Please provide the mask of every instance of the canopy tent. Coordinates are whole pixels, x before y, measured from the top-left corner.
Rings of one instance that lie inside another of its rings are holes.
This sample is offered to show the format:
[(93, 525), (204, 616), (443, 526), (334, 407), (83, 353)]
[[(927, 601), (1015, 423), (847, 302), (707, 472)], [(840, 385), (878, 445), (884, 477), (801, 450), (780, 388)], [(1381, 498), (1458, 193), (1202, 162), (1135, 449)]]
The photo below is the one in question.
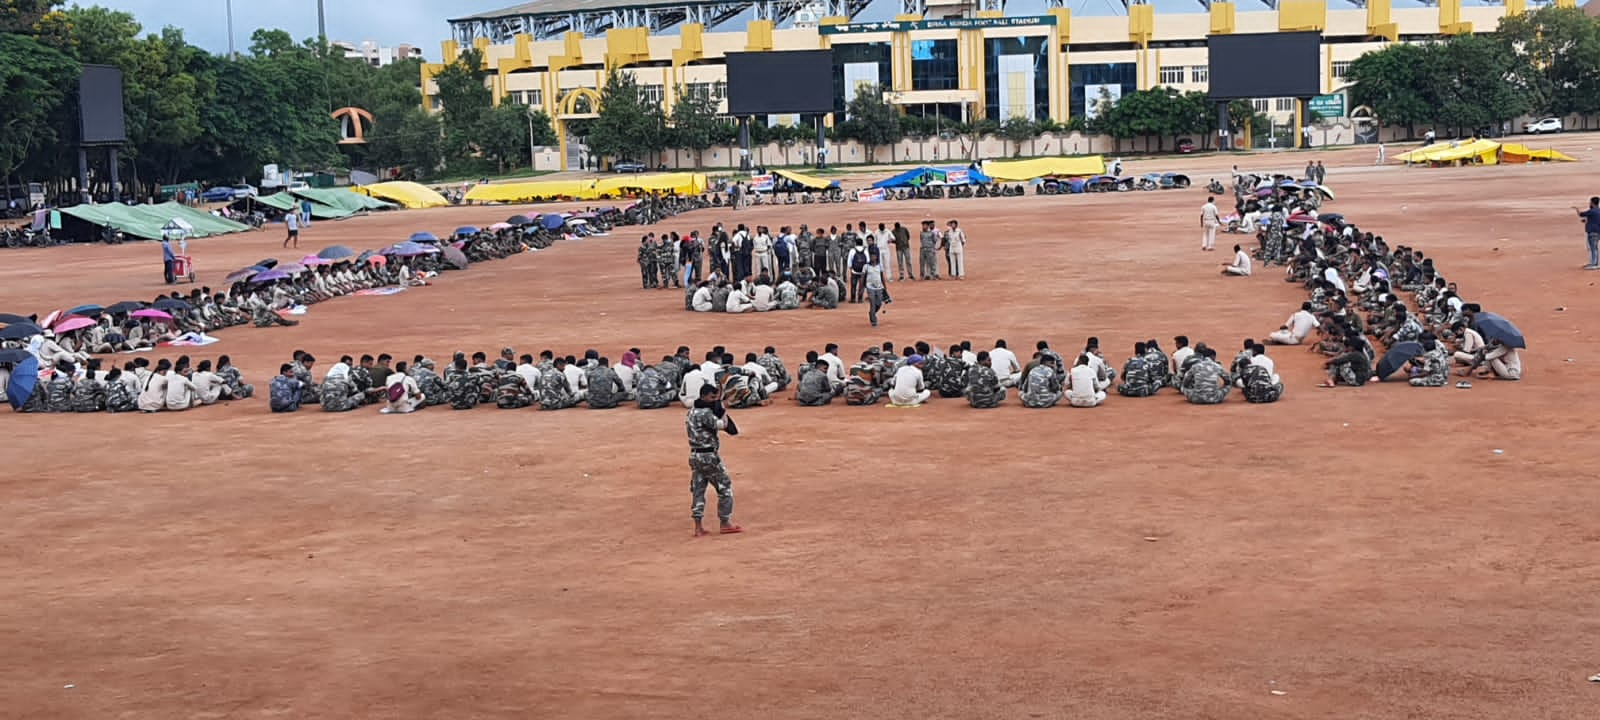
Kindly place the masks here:
[(771, 172), (777, 176), (809, 189), (827, 189), (840, 186), (838, 181), (830, 181), (796, 172), (786, 170), (776, 169)]
[(1503, 143), (1501, 147), (1501, 153), (1500, 162), (1505, 163), (1524, 163), (1532, 161), (1557, 161), (1572, 162), (1576, 159), (1551, 148), (1537, 150), (1531, 149), (1525, 145), (1512, 143)]
[(173, 202), (158, 204), (129, 206), (120, 204), (82, 205), (60, 209), (62, 214), (97, 226), (110, 227), (131, 236), (154, 240), (161, 239), (163, 226), (176, 219), (181, 219), (194, 229), (190, 237), (207, 237), (251, 230), (250, 226), (228, 220)]
[(350, 188), (354, 192), (389, 201), (406, 208), (448, 207), (449, 203), (443, 196), (433, 190), (417, 183), (405, 181), (392, 181)]
[[(251, 205), (265, 206), (284, 212), (290, 211), (299, 206), (296, 198), (288, 193), (279, 192), (268, 196), (243, 198), (229, 205), (237, 209), (252, 209)], [(352, 215), (351, 211), (335, 207), (313, 200), (311, 204), (311, 212), (313, 219), (334, 220), (346, 218)], [(351, 193), (336, 193), (342, 195)], [(359, 198), (364, 196), (354, 196)]]
[(991, 183), (993, 178), (978, 169), (959, 166), (938, 168), (923, 166), (899, 174), (873, 184), (872, 188), (893, 188), (932, 185), (960, 185), (976, 183)]
[(289, 191), (296, 197), (343, 211), (348, 215), (363, 211), (395, 209), (399, 205), (362, 194), (329, 189), (307, 188)]
[(679, 173), (632, 175), (583, 180), (554, 180), (478, 185), (469, 190), (465, 196), (467, 201), (512, 203), (561, 198), (587, 200), (627, 194), (631, 191), (669, 192), (682, 195), (696, 194), (704, 191), (708, 185), (705, 174), (683, 172)]
[(983, 172), (998, 181), (1024, 181), (1047, 176), (1097, 176), (1105, 173), (1105, 163), (1102, 155), (1075, 157), (1045, 157), (1016, 160), (995, 160), (984, 162)]

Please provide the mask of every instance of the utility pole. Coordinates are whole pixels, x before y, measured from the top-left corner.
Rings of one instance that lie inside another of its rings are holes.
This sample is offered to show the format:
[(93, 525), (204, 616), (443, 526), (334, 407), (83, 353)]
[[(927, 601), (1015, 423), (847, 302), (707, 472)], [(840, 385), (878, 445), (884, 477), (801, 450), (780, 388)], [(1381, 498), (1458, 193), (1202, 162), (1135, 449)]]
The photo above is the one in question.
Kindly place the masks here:
[(317, 5), (318, 34), (319, 40), (326, 44), (327, 38), (325, 16), (324, 0), (318, 0)]
[(237, 60), (237, 54), (235, 50), (235, 40), (233, 22), (232, 4), (230, 0), (226, 0), (226, 12), (228, 43), (228, 54), (231, 59)]
[(526, 108), (529, 127), (530, 159), (530, 164), (529, 168), (530, 172), (534, 169), (536, 162), (536, 158), (534, 146), (534, 118), (531, 106)]

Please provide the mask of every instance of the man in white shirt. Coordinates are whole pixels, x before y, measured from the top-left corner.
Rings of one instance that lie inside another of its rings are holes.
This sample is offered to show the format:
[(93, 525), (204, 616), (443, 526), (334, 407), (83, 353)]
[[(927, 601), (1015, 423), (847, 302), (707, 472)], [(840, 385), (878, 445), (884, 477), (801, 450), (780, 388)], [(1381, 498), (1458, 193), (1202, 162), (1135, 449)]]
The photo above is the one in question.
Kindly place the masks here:
[[(878, 250), (878, 257), (880, 267), (886, 264), (890, 258), (890, 247), (893, 240), (893, 236), (892, 232), (888, 230), (885, 223), (880, 223), (876, 232), (873, 237)], [(888, 279), (885, 274), (884, 280), (887, 281)]]
[(771, 277), (776, 275), (776, 269), (773, 263), (774, 253), (773, 255), (772, 239), (765, 226), (758, 226), (757, 231), (754, 237), (752, 246), (755, 265), (754, 274), (765, 272)]
[(746, 353), (746, 363), (740, 368), (755, 379), (755, 383), (761, 385), (763, 398), (770, 397), (779, 390), (778, 384), (772, 379), (770, 373), (758, 361), (756, 353)]
[(949, 230), (945, 233), (944, 240), (948, 250), (951, 276), (959, 280), (964, 279), (965, 274), (964, 267), (964, 248), (967, 240), (964, 231), (960, 229), (956, 220), (949, 220), (948, 225)]
[(1237, 244), (1234, 247), (1235, 254), (1232, 264), (1224, 264), (1222, 272), (1223, 276), (1240, 276), (1247, 277), (1251, 275), (1252, 267), (1252, 261), (1249, 255), (1243, 251), (1241, 245)]
[[(707, 352), (705, 361), (699, 367), (705, 380), (709, 382), (713, 381), (722, 372), (723, 367), (720, 361), (723, 353), (725, 349), (720, 346)], [(698, 397), (697, 393), (694, 397)]]
[(766, 312), (774, 309), (776, 305), (774, 288), (770, 284), (764, 283), (759, 283), (755, 286), (752, 298), (752, 309), (757, 312)]
[(693, 294), (691, 300), (691, 306), (695, 312), (710, 312), (713, 310), (712, 293), (710, 286), (710, 281), (705, 281), (700, 284)]
[(523, 354), (519, 359), (519, 365), (515, 368), (515, 372), (522, 377), (530, 390), (537, 392), (540, 386), (541, 372), (533, 362), (533, 357), (529, 354)]
[(1069, 403), (1072, 407), (1087, 408), (1095, 407), (1104, 402), (1106, 395), (1105, 389), (1109, 386), (1109, 381), (1101, 378), (1091, 364), (1089, 352), (1079, 356), (1068, 377), (1069, 382), (1067, 397)]
[(846, 381), (845, 367), (841, 359), (837, 356), (838, 348), (837, 344), (830, 343), (825, 346), (825, 352), (818, 358), (827, 362), (829, 367), (828, 376), (832, 384), (836, 387), (842, 387)]
[(1174, 341), (1175, 349), (1170, 358), (1172, 367), (1172, 377), (1177, 378), (1181, 376), (1181, 369), (1184, 362), (1195, 353), (1194, 349), (1189, 346), (1189, 337), (1182, 335), (1174, 337)]
[(1342, 293), (1348, 293), (1348, 289), (1337, 268), (1333, 266), (1329, 266), (1324, 271), (1324, 278)]
[(1484, 358), (1493, 374), (1497, 379), (1517, 381), (1521, 379), (1522, 369), (1519, 353), (1517, 349), (1496, 340), (1489, 345)]
[(1289, 317), (1285, 324), (1278, 330), (1268, 336), (1271, 343), (1283, 345), (1299, 345), (1312, 330), (1321, 325), (1312, 313), (1312, 304), (1308, 301), (1302, 303), (1301, 309)]
[(921, 369), (924, 359), (922, 355), (914, 355), (896, 371), (889, 395), (890, 403), (899, 406), (914, 406), (922, 404), (930, 397), (931, 393), (926, 387)]
[[(1277, 385), (1281, 384), (1281, 379), (1275, 371), (1275, 361), (1266, 354), (1265, 346), (1258, 343), (1252, 346), (1252, 357), (1250, 361), (1252, 365), (1263, 367), (1270, 374), (1272, 385)], [(1244, 387), (1242, 376), (1236, 380), (1236, 384), (1240, 387)]]
[(695, 400), (699, 398), (700, 389), (709, 382), (707, 377), (701, 369), (697, 367), (690, 370), (683, 378), (679, 394), (680, 402), (687, 408), (693, 409)]
[(1217, 232), (1220, 222), (1219, 210), (1214, 201), (1214, 197), (1208, 197), (1206, 202), (1202, 207), (1200, 220), (1203, 231), (1202, 246), (1202, 251), (1213, 251)]
[(750, 296), (746, 294), (742, 287), (736, 285), (731, 290), (726, 302), (726, 312), (731, 313), (742, 313), (750, 311), (755, 306)]
[(989, 352), (992, 368), (999, 379), (1002, 387), (1015, 387), (1021, 376), (1021, 367), (1015, 354), (1008, 349), (1004, 339), (998, 339), (994, 349)]
[(1452, 357), (1456, 363), (1466, 366), (1473, 366), (1476, 362), (1477, 354), (1485, 345), (1483, 338), (1479, 332), (1459, 321), (1453, 325), (1452, 330), (1458, 335), (1457, 349)]
[(575, 401), (581, 402), (587, 399), (587, 376), (582, 367), (582, 363), (576, 362), (574, 358), (569, 357), (564, 368), (561, 368), (571, 390)]

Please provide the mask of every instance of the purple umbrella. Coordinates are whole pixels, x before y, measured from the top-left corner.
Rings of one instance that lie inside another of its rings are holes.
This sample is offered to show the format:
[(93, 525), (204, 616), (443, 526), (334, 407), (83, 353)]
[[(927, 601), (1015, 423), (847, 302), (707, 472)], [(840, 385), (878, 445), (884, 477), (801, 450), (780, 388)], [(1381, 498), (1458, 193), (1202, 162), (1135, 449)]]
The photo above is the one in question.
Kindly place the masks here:
[(260, 273), (253, 277), (252, 282), (259, 284), (273, 281), (286, 279), (290, 277), (289, 273), (278, 270), (273, 270)]
[(238, 270), (225, 277), (225, 282), (230, 283), (234, 283), (251, 278), (262, 271), (253, 267)]

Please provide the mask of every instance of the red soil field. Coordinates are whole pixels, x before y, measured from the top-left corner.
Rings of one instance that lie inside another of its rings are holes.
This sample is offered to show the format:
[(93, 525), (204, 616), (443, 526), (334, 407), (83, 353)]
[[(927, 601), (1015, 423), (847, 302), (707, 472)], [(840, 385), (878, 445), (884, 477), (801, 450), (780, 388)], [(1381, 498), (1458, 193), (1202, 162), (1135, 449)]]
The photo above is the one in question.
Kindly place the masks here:
[[(1078, 409), (975, 411), (948, 399), (917, 409), (773, 406), (737, 413), (743, 434), (723, 441), (745, 535), (691, 539), (683, 411), (501, 410), (269, 414), (262, 398), (181, 413), (2, 416), (0, 510), (0, 715), (19, 718), (623, 718), (707, 716), (754, 718), (1577, 718), (1593, 714), (1600, 666), (1596, 445), (1596, 273), (1584, 272), (1583, 229), (1569, 208), (1597, 192), (1590, 163), (1438, 169), (1373, 168), (1368, 150), (1128, 162), (1127, 171), (1189, 170), (1198, 187), (1189, 191), (695, 211), (652, 229), (686, 231), (732, 221), (773, 225), (960, 219), (970, 235), (968, 281), (891, 284), (896, 303), (874, 331), (863, 306), (739, 316), (686, 314), (679, 291), (640, 291), (633, 256), (638, 227), (472, 268), (394, 297), (343, 298), (314, 306), (298, 328), (231, 328), (195, 357), (230, 354), (259, 392), (296, 347), (319, 356), (318, 375), (341, 354), (559, 351), (645, 349), (647, 359), (721, 343), (739, 354), (773, 343), (791, 366), (831, 341), (850, 359), (869, 343), (1007, 339), (1020, 353), (1042, 338), (1067, 352), (1096, 334), (1118, 368), (1136, 340), (1184, 334), (1231, 354), (1243, 337), (1264, 337), (1304, 299), (1274, 271), (1230, 280), (1216, 274), (1229, 252), (1199, 252), (1199, 187), (1231, 166), (1292, 171), (1323, 159), (1341, 211), (1360, 226), (1429, 253), (1467, 298), (1516, 321), (1529, 338), (1524, 381), (1431, 390), (1395, 384), (1319, 391), (1320, 358), (1294, 348), (1272, 348), (1288, 390), (1277, 405), (1190, 406), (1174, 393)], [(34, 312), (161, 293), (158, 248), (143, 244), (0, 251), (0, 311)], [(520, 209), (461, 207), (316, 223), (302, 234), (303, 253), (334, 243), (373, 248), (419, 231), (496, 222)], [(278, 229), (190, 243), (205, 285), (262, 256), (286, 257)], [(1566, 135), (1557, 146), (1587, 162), (1593, 136)]]

